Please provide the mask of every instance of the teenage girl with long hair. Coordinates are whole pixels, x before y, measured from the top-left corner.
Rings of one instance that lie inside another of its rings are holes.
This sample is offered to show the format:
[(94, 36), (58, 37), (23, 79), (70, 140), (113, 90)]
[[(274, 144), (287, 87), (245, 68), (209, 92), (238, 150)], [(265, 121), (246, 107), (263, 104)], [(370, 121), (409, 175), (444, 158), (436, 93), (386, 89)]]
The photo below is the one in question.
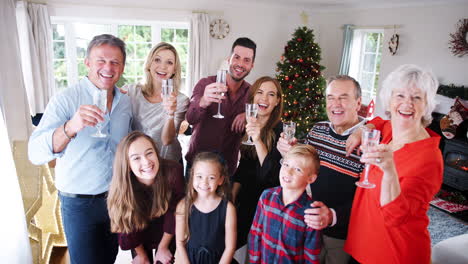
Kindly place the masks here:
[(282, 130), (282, 124), (280, 121), (283, 107), (281, 86), (277, 80), (268, 76), (265, 76), (260, 78), (252, 85), (248, 101), (250, 103), (259, 104), (257, 118), (253, 118), (246, 124), (246, 137), (251, 136), (255, 146), (242, 146), (240, 163), (233, 178), (233, 197), (238, 209), (238, 247), (245, 245), (247, 241), (247, 236), (253, 220), (258, 200), (265, 189), (278, 186), (281, 155), (275, 147)]
[[(184, 182), (182, 166), (177, 162), (161, 159), (158, 154), (156, 146), (152, 138), (141, 132), (134, 131), (121, 140), (118, 146), (114, 162), (114, 169), (107, 202), (109, 214), (111, 221), (111, 231), (118, 234), (120, 247), (124, 250), (132, 250), (133, 263), (148, 263), (152, 264), (158, 261), (164, 264), (172, 262), (175, 248), (173, 238), (175, 231), (175, 221), (174, 212), (177, 204), (184, 195)], [(152, 249), (156, 250), (153, 258)]]
[(234, 254), (236, 241), (236, 214), (234, 206), (228, 199), (230, 192), (228, 171), (226, 163), (218, 154), (210, 152), (203, 152), (196, 155), (194, 159), (188, 184), (186, 197), (180, 201), (177, 207), (176, 220), (176, 236), (177, 242), (176, 263), (206, 264), (231, 263)]

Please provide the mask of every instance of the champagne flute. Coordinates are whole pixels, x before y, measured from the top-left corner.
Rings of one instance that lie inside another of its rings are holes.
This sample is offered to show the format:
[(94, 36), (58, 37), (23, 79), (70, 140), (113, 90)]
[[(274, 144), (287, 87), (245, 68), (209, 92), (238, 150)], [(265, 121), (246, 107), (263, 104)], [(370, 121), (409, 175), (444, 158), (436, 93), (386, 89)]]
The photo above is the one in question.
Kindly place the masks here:
[[(365, 153), (370, 147), (376, 146), (379, 144), (380, 138), (380, 131), (375, 129), (363, 129), (362, 134), (362, 149)], [(364, 179), (360, 182), (356, 182), (356, 186), (363, 188), (369, 188), (367, 189), (373, 188), (377, 185), (368, 181), (368, 175), (370, 167), (370, 164), (366, 163), (365, 166), (364, 175)]]
[[(218, 69), (217, 74), (216, 82), (222, 84), (226, 85), (226, 77), (227, 71), (225, 70), (219, 70)], [(218, 105), (218, 111), (216, 115), (213, 115), (213, 117), (221, 119), (225, 117), (220, 113), (220, 108), (221, 102), (219, 102)], [(224, 92), (220, 93), (221, 96), (224, 96)]]
[[(93, 92), (93, 104), (97, 106), (99, 109), (105, 113), (107, 110), (107, 90), (102, 89), (98, 89)], [(96, 126), (97, 132), (91, 135), (93, 137), (99, 138), (103, 138), (107, 137), (107, 134), (101, 132), (103, 122), (100, 122), (96, 124)]]
[(172, 94), (173, 90), (173, 81), (172, 79), (168, 79), (166, 80), (162, 80), (162, 95), (163, 99), (166, 99)]
[[(253, 117), (256, 118), (258, 111), (258, 104), (246, 104), (245, 112), (246, 114), (246, 118), (247, 122), (249, 121), (249, 117)], [(243, 142), (241, 142), (245, 145), (254, 145), (254, 143), (251, 138), (251, 136), (248, 136), (248, 140)]]
[[(162, 95), (163, 101), (166, 101), (170, 97), (174, 90), (173, 85), (173, 79), (163, 79), (162, 82)], [(162, 145), (161, 150), (161, 156), (162, 158), (166, 158), (166, 154), (168, 149), (168, 146)]]
[(288, 121), (283, 123), (283, 131), (285, 139), (289, 142), (294, 138), (296, 130), (296, 123), (292, 121)]

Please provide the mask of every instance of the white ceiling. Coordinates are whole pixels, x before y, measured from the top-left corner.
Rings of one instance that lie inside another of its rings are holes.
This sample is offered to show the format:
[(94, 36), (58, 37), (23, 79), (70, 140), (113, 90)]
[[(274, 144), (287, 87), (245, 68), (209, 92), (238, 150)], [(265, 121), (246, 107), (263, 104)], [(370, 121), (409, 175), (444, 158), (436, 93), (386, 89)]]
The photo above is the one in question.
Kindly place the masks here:
[(190, 10), (214, 10), (222, 8), (237, 7), (248, 7), (253, 5), (269, 7), (300, 8), (315, 10), (332, 10), (355, 9), (363, 9), (389, 7), (414, 6), (423, 5), (452, 4), (468, 2), (468, 0), (33, 0), (33, 2), (43, 2), (55, 5), (80, 5), (107, 6), (129, 8), (148, 8)]

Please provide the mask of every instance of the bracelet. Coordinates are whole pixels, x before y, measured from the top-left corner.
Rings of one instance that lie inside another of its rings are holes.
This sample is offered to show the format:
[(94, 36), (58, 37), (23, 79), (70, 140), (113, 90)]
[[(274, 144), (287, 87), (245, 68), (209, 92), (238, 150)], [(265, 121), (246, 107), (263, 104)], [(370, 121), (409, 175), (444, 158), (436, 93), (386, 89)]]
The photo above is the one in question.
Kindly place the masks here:
[(76, 135), (72, 137), (70, 137), (67, 133), (66, 129), (66, 125), (68, 121), (66, 121), (63, 126), (63, 132), (64, 134), (70, 141), (76, 137)]

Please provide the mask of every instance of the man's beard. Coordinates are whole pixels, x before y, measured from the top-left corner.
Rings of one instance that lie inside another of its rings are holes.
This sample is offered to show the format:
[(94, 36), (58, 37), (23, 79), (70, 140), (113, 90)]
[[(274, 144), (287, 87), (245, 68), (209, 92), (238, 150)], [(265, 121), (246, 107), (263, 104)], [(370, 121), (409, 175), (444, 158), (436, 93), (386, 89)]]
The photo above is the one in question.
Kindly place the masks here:
[(234, 81), (239, 82), (243, 80), (244, 80), (245, 76), (246, 78), (250, 72), (251, 71), (245, 71), (243, 76), (239, 78), (234, 76), (236, 75), (232, 72), (236, 72), (235, 71), (233, 67), (229, 67), (229, 73), (231, 77)]

